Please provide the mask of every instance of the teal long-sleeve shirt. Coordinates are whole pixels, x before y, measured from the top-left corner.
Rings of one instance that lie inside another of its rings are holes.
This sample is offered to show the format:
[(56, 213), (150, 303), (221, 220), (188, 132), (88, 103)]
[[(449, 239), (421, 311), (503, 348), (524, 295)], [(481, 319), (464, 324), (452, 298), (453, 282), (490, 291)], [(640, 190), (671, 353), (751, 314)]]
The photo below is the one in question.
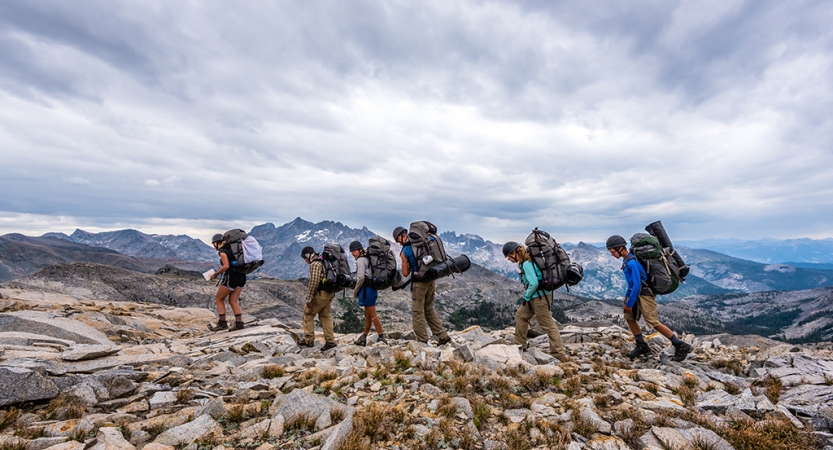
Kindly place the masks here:
[(551, 295), (553, 291), (546, 291), (538, 288), (541, 272), (536, 265), (529, 261), (524, 261), (519, 267), (519, 275), (523, 283), (526, 288), (524, 294), (524, 301), (527, 302), (544, 295)]

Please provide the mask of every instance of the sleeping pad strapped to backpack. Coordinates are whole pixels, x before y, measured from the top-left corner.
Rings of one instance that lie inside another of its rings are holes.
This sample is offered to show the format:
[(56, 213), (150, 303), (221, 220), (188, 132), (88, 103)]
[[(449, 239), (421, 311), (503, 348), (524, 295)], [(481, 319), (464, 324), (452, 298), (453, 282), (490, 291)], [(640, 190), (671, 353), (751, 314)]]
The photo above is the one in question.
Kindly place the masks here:
[(460, 255), (454, 258), (449, 258), (445, 251), (443, 243), (437, 233), (437, 226), (424, 220), (411, 223), (408, 233), (408, 237), (417, 262), (418, 268), (412, 272), (412, 280), (417, 281), (431, 281), (456, 273), (462, 273), (468, 270), (471, 265), (469, 258), (465, 255)]
[(564, 285), (571, 286), (578, 284), (583, 277), (583, 267), (577, 263), (571, 263), (569, 256), (557, 242), (546, 232), (540, 230), (536, 227), (526, 239), (524, 243), (531, 258), (542, 274), (539, 287), (544, 290), (552, 291)]
[(230, 262), (232, 270), (239, 273), (248, 274), (252, 272), (264, 264), (262, 257), (262, 248), (254, 237), (250, 236), (242, 229), (233, 229), (224, 233), (222, 238), (231, 249), (234, 259)]

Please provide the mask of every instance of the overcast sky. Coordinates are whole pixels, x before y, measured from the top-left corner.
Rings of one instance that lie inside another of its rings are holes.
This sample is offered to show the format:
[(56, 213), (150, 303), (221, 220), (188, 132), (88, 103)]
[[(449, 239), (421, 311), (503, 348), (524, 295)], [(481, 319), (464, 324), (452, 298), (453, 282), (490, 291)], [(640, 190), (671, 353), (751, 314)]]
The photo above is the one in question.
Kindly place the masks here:
[(477, 234), (497, 242), (522, 238), (536, 225), (567, 241), (602, 241), (611, 233), (629, 235), (660, 218), (674, 239), (833, 237), (833, 3), (827, 1), (698, 1), (524, 2), (438, 1), (152, 2), (154, 1), (0, 1), (0, 189), (0, 233), (127, 229), (208, 237), (216, 231), (271, 222), (279, 225), (299, 216), (312, 221), (333, 220), (383, 233), (416, 219), (429, 219), (445, 230)]

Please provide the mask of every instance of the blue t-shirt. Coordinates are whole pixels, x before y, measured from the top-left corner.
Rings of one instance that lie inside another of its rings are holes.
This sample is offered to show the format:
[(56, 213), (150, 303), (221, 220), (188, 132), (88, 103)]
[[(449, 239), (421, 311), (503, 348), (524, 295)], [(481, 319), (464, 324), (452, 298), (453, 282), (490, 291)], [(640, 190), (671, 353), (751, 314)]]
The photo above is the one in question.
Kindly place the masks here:
[(627, 299), (626, 306), (632, 308), (636, 302), (641, 291), (643, 281), (647, 280), (647, 274), (639, 261), (630, 253), (625, 260), (622, 267), (628, 286), (626, 294)]
[(417, 269), (417, 261), (410, 242), (407, 242), (402, 249), (402, 254), (404, 254), (407, 260), (409, 265), (410, 271), (409, 273), (414, 273)]

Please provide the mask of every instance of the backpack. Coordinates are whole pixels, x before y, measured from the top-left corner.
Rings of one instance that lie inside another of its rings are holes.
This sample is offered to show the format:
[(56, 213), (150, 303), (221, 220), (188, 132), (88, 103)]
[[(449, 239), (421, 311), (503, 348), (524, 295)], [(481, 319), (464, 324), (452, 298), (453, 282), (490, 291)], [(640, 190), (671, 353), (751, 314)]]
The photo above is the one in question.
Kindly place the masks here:
[(396, 257), (390, 248), (390, 242), (381, 236), (370, 237), (366, 253), (369, 260), (369, 265), (371, 276), (369, 280), (371, 287), (378, 290), (386, 289), (392, 286), (397, 277), (397, 266)]
[(232, 271), (244, 274), (249, 274), (264, 264), (262, 253), (262, 248), (254, 237), (250, 236), (242, 229), (233, 229), (224, 233), (222, 238), (230, 247), (233, 257), (230, 262)]
[(656, 237), (643, 233), (637, 233), (630, 238), (631, 246), (630, 251), (640, 263), (647, 274), (647, 284), (653, 293), (660, 295), (669, 294), (675, 291), (683, 279), (680, 275), (680, 269), (676, 261), (673, 257), (674, 250), (669, 248), (663, 248)]
[(418, 221), (411, 223), (408, 234), (409, 239), (415, 256), (417, 261), (419, 271), (424, 271), (448, 259), (442, 241), (437, 234), (437, 227), (431, 223), (426, 221)]
[(563, 249), (547, 232), (540, 230), (536, 227), (526, 239), (524, 243), (532, 260), (541, 272), (540, 287), (544, 290), (554, 290), (565, 285), (570, 286), (578, 284), (583, 277), (583, 268), (577, 263), (571, 263), (569, 256)]
[(346, 255), (342, 247), (335, 243), (330, 243), (325, 245), (320, 258), (324, 267), (324, 278), (321, 280), (320, 287), (323, 291), (334, 293), (350, 286), (350, 282), (352, 278), (350, 269)]

